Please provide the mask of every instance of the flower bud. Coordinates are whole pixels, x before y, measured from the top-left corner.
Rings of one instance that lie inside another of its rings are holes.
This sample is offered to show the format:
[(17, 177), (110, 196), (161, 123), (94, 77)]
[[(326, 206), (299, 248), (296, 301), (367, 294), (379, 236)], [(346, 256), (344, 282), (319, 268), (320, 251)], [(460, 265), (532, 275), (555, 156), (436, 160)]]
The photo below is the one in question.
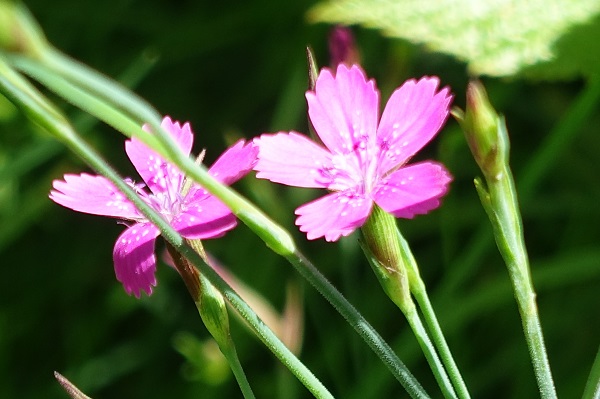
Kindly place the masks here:
[[(192, 298), (207, 329), (216, 341), (220, 348), (226, 348), (230, 346), (230, 326), (227, 308), (222, 294), (207, 280), (189, 260), (182, 255), (171, 245), (167, 243), (167, 249), (177, 270), (180, 274)], [(200, 240), (187, 240), (187, 243), (198, 252), (203, 259), (207, 259)]]
[(360, 58), (355, 43), (353, 34), (350, 28), (343, 26), (335, 26), (331, 31), (329, 37), (329, 41), (330, 65), (333, 70), (337, 69), (338, 64), (343, 63), (349, 66), (360, 63)]
[(455, 111), (454, 115), (464, 131), (468, 144), (477, 163), (486, 177), (492, 177), (498, 174), (508, 154), (508, 141), (503, 133), (502, 124), (502, 119), (496, 112), (490, 103), (483, 85), (478, 81), (471, 81), (468, 86), (467, 91), (467, 105), (465, 113)]
[(363, 250), (384, 290), (390, 299), (403, 311), (412, 303), (410, 296), (410, 285), (406, 268), (401, 250), (401, 244), (399, 240), (395, 217), (387, 213), (382, 209), (375, 205), (366, 223), (362, 226), (361, 230), (363, 234), (364, 242), (362, 245)]
[(227, 308), (222, 294), (200, 273), (201, 288), (199, 301), (196, 303), (201, 317), (207, 329), (221, 348), (225, 348), (231, 345), (230, 328)]

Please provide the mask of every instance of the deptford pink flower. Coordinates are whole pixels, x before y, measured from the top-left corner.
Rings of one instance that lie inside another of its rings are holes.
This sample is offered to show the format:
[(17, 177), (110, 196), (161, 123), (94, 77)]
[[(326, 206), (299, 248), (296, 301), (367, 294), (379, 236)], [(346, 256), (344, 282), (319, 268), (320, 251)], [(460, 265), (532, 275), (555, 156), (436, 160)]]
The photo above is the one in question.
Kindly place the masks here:
[(298, 208), (296, 223), (309, 239), (324, 237), (328, 241), (336, 241), (342, 236), (347, 236), (366, 221), (374, 203), (396, 217), (411, 218), (418, 214), (424, 214), (439, 206), (441, 197), (447, 192), (451, 176), (444, 166), (434, 161), (427, 161), (406, 165), (410, 158), (434, 137), (445, 122), (452, 97), (447, 87), (438, 91), (439, 79), (435, 77), (424, 77), (419, 80), (408, 80), (392, 94), (379, 119), (379, 93), (373, 80), (367, 80), (361, 68), (355, 65), (350, 68), (340, 64), (335, 75), (327, 67), (321, 71), (314, 90), (306, 93), (310, 119), (324, 146), (317, 144), (298, 132), (265, 134), (254, 140), (259, 147), (258, 161), (254, 169), (258, 171), (257, 177), (292, 186), (328, 189), (334, 192)]
[[(113, 217), (129, 221), (127, 229), (117, 239), (113, 252), (114, 266), (117, 278), (123, 285), (127, 293), (140, 297), (142, 290), (150, 295), (156, 283), (155, 273), (156, 261), (154, 252), (155, 240), (161, 232), (139, 212), (134, 205), (104, 176), (85, 174), (78, 175), (68, 174), (64, 176), (64, 181), (54, 180), (50, 198), (59, 204), (79, 212)], [(183, 173), (136, 138), (125, 142), (126, 153), (146, 184), (136, 184), (130, 179), (125, 180), (146, 203), (158, 212), (186, 239), (206, 239), (220, 237), (236, 225), (236, 218), (226, 206), (196, 183), (186, 193), (182, 192), (185, 180)], [(257, 149), (254, 144), (241, 140), (225, 151), (209, 170), (210, 175), (225, 184), (231, 184), (249, 172), (256, 161)], [(193, 135), (189, 123), (182, 125), (165, 116), (161, 125), (173, 138), (185, 154), (190, 154), (193, 142)]]

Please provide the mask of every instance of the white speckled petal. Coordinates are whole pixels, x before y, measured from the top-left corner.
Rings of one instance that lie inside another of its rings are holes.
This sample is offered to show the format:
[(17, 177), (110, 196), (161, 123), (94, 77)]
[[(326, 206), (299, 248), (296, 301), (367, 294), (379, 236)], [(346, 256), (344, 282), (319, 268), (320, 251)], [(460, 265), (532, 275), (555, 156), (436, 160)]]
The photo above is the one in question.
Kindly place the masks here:
[(369, 137), (374, 137), (376, 133), (379, 111), (379, 94), (373, 80), (367, 80), (365, 74), (359, 66), (355, 65), (349, 68), (343, 64), (339, 64), (335, 77), (326, 67), (320, 72), (316, 82), (315, 91), (307, 91), (306, 96), (310, 119), (318, 135), (327, 148), (333, 152), (346, 154), (354, 150), (357, 144)]
[(109, 180), (102, 176), (92, 175), (86, 173), (78, 175), (70, 174), (64, 175), (64, 181), (58, 180), (53, 181), (53, 189), (49, 196), (52, 200), (61, 205), (79, 212), (128, 219), (133, 219), (141, 217), (134, 204), (127, 199)]
[[(173, 165), (167, 162), (155, 152), (147, 147), (147, 146), (135, 137), (125, 142), (125, 150), (132, 163), (150, 190), (156, 194), (165, 192), (169, 190), (178, 191), (183, 179), (183, 174)], [(163, 128), (169, 132), (184, 154), (189, 155), (191, 151), (193, 140), (193, 135), (189, 123), (185, 123), (182, 127), (178, 122), (173, 122), (169, 117), (165, 117), (161, 125)], [(143, 127), (148, 130), (146, 126)]]
[(379, 142), (384, 143), (387, 151), (382, 159), (379, 169), (380, 173), (385, 173), (397, 166), (405, 163), (437, 134), (447, 118), (452, 97), (449, 93), (449, 89), (445, 88), (436, 93), (440, 80), (436, 77), (425, 77), (417, 81), (413, 79), (407, 81), (393, 93), (388, 102), (382, 115), (377, 134)]
[(237, 223), (236, 218), (226, 206), (215, 197), (209, 195), (198, 201), (193, 202), (185, 206), (186, 210), (172, 220), (171, 225), (184, 237), (190, 239), (207, 239), (220, 237), (235, 227)]
[(381, 208), (397, 217), (406, 218), (412, 218), (416, 215), (425, 214), (439, 206), (441, 201), (441, 197), (445, 195), (452, 177), (442, 164), (430, 161), (410, 165), (394, 172), (373, 191), (373, 199)]
[(295, 224), (299, 226), (301, 231), (307, 233), (307, 238), (311, 240), (323, 237), (328, 241), (336, 241), (342, 236), (347, 236), (352, 233), (355, 229), (363, 225), (370, 213), (373, 202), (369, 199), (361, 195), (349, 191), (332, 193), (302, 206), (296, 209), (297, 218)]
[(130, 227), (121, 234), (117, 240), (113, 252), (113, 257), (116, 276), (118, 280), (122, 283), (126, 292), (131, 295), (132, 294), (139, 298), (141, 294), (141, 291), (145, 291), (149, 296), (152, 292), (152, 287), (156, 285), (155, 271), (156, 269), (156, 261), (154, 253), (155, 240), (159, 233), (158, 229), (150, 223), (139, 223)]
[(324, 168), (332, 168), (331, 153), (324, 148), (318, 145), (304, 135), (294, 132), (288, 133), (264, 134), (255, 140), (259, 149), (258, 160), (254, 168), (258, 172), (257, 177), (292, 186), (318, 188), (327, 188), (332, 181), (331, 177), (321, 173)]

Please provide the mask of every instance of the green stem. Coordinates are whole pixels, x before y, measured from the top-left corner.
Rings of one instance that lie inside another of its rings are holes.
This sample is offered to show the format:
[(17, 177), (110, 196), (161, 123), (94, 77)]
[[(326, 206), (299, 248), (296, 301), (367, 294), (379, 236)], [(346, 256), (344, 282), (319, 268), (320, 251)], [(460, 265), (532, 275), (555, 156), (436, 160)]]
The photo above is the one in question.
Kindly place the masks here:
[[(408, 320), (426, 358), (442, 391), (446, 397), (456, 397), (457, 388), (453, 384), (448, 376), (446, 368), (441, 364), (437, 353), (422, 323), (411, 294), (417, 287), (419, 292), (423, 292), (425, 286), (419, 276), (418, 267), (407, 243), (399, 232), (395, 217), (375, 204), (369, 217), (361, 229), (364, 240), (362, 247), (365, 254), (382, 287), (388, 296), (398, 307)], [(439, 339), (446, 344), (438, 325)], [(462, 384), (462, 379), (453, 361), (452, 362)], [(462, 398), (469, 398), (467, 394)], [(467, 392), (463, 382), (464, 391)]]
[(227, 359), (245, 399), (254, 399), (255, 397), (244, 372), (241, 364), (238, 357), (233, 341), (230, 339), (230, 344), (220, 348), (226, 359)]
[(445, 398), (457, 398), (455, 390), (437, 353), (421, 320), (414, 304), (411, 306), (401, 309), (409, 323), (426, 358), (437, 382), (440, 387)]
[(523, 234), (522, 222), (513, 178), (509, 165), (510, 143), (504, 119), (496, 113), (489, 101), (482, 85), (475, 81), (470, 83), (467, 92), (467, 108), (465, 112), (459, 111), (454, 114), (463, 129), (473, 155), (485, 177), (487, 189), (479, 178), (475, 179), (475, 186), (483, 206), (491, 222), (497, 246), (506, 264), (521, 317), (524, 333), (542, 399), (555, 399), (556, 394), (544, 343), (530, 270)]
[[(579, 249), (576, 253), (566, 254), (544, 262), (537, 262), (534, 280), (538, 290), (547, 292), (596, 280), (600, 275), (600, 248), (594, 248), (590, 250), (583, 250)], [(452, 315), (442, 314), (441, 319), (447, 333), (454, 334), (465, 330), (465, 326), (473, 323), (476, 318), (485, 313), (489, 314), (503, 307), (510, 305), (512, 286), (501, 276), (497, 276), (483, 284), (478, 285), (475, 292), (466, 293), (461, 297), (460, 306), (454, 308)], [(383, 397), (384, 393), (390, 390), (390, 381), (376, 369), (370, 369), (354, 386), (348, 399), (361, 399), (365, 397)], [(392, 347), (398, 350), (402, 350), (407, 362), (414, 362), (420, 353), (415, 347), (410, 345), (412, 338), (410, 331), (405, 330), (394, 340)], [(597, 373), (595, 381), (600, 381), (600, 354), (596, 366)], [(484, 381), (477, 381), (480, 386)], [(593, 399), (588, 396), (583, 399)]]
[[(171, 245), (167, 243), (167, 249), (173, 260), (175, 266), (186, 286), (207, 329), (214, 339), (228, 362), (230, 367), (243, 394), (246, 399), (254, 399), (254, 395), (238, 357), (231, 335), (228, 311), (223, 296), (198, 270), (188, 259), (184, 257)], [(191, 246), (204, 262), (210, 265), (202, 244), (201, 240), (185, 240), (187, 244)], [(184, 196), (187, 190), (180, 193)]]
[(78, 155), (97, 171), (108, 178), (129, 200), (133, 202), (139, 211), (160, 230), (164, 238), (184, 256), (199, 268), (201, 272), (223, 295), (255, 332), (260, 339), (317, 398), (334, 398), (317, 378), (285, 346), (228, 284), (209, 266), (203, 262), (201, 258), (165, 220), (139, 197), (107, 163), (86, 143), (74, 131), (63, 116), (56, 111), (27, 81), (23, 79), (4, 64), (0, 57), (0, 91), (21, 108), (34, 120), (64, 142), (70, 149)]
[[(539, 318), (536, 301), (536, 296), (531, 278), (529, 263), (524, 241), (521, 218), (517, 200), (517, 196), (511, 171), (505, 163), (498, 173), (493, 176), (486, 176), (487, 192), (483, 187), (480, 181), (476, 179), (476, 187), (486, 211), (491, 220), (497, 245), (502, 256), (507, 266), (522, 321), (523, 328), (538, 385), (542, 399), (553, 399), (557, 397), (548, 360)], [(502, 120), (500, 129), (506, 129)]]
[(417, 263), (407, 242), (398, 229), (401, 252), (404, 259), (408, 277), (410, 289), (416, 300), (421, 310), (434, 344), (438, 351), (441, 359), (456, 391), (457, 396), (462, 399), (469, 399), (470, 395), (457, 365), (453, 357), (428, 296), (425, 285), (420, 275)]
[[(204, 168), (182, 154), (169, 135), (160, 128), (160, 117), (153, 109), (124, 88), (113, 82), (109, 85), (106, 78), (80, 64), (73, 68), (67, 60), (59, 64), (67, 70), (50, 71), (32, 60), (14, 57), (13, 62), (24, 71), (76, 105), (121, 131), (130, 127), (132, 123), (122, 124), (118, 116), (125, 118), (113, 107), (64, 80), (57, 73), (72, 77), (72, 80), (97, 93), (108, 102), (115, 103), (120, 109), (125, 109), (138, 120), (148, 122), (156, 133), (154, 142), (148, 142), (146, 136), (138, 136), (141, 129), (137, 128), (129, 131), (182, 170), (189, 177), (201, 185), (224, 203), (274, 251), (288, 259), (304, 277), (308, 279), (315, 287), (351, 324), (361, 337), (374, 351), (402, 385), (413, 398), (427, 398), (428, 396), (418, 382), (383, 339), (364, 318), (317, 270), (296, 248), (295, 244), (289, 233), (270, 219), (261, 211), (248, 201), (230, 188), (223, 185), (210, 176)], [(106, 88), (110, 88), (115, 92), (108, 92)], [(156, 141), (160, 141), (158, 147)]]
[(429, 397), (418, 382), (387, 343), (383, 339), (364, 318), (347, 300), (301, 253), (298, 252), (287, 257), (288, 261), (295, 267), (297, 271), (317, 289), (349, 323), (383, 362), (412, 398), (427, 398)]

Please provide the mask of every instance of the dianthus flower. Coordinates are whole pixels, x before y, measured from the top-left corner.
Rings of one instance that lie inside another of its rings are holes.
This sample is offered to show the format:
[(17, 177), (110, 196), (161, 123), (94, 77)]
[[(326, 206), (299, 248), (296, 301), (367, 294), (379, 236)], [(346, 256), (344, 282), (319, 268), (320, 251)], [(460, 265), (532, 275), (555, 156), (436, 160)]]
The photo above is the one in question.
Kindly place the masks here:
[[(55, 180), (50, 195), (51, 199), (61, 205), (79, 212), (107, 216), (125, 220), (128, 227), (117, 239), (113, 252), (114, 266), (117, 278), (123, 285), (127, 293), (139, 297), (143, 289), (149, 296), (156, 285), (155, 271), (156, 267), (155, 240), (161, 232), (139, 212), (133, 203), (129, 200), (104, 176), (85, 174), (78, 175), (66, 174), (63, 181)], [(125, 143), (125, 152), (146, 184), (136, 184), (130, 179), (125, 180), (149, 206), (158, 212), (186, 239), (206, 239), (219, 237), (236, 226), (236, 218), (225, 205), (197, 184), (192, 184), (187, 192), (183, 192), (185, 177), (177, 167), (165, 161), (161, 156), (134, 137)], [(209, 170), (210, 174), (222, 183), (231, 184), (250, 171), (255, 162), (257, 150), (252, 143), (248, 144), (241, 140), (225, 151)], [(193, 143), (193, 135), (189, 123), (182, 125), (165, 116), (161, 126), (170, 134), (182, 151), (189, 156)]]
[(367, 220), (374, 203), (395, 217), (411, 218), (418, 214), (424, 214), (439, 206), (441, 197), (447, 192), (451, 176), (443, 165), (431, 160), (407, 165), (409, 159), (432, 139), (446, 121), (452, 97), (447, 87), (438, 91), (439, 81), (438, 77), (424, 77), (419, 80), (408, 80), (392, 94), (379, 119), (379, 93), (373, 80), (368, 80), (361, 68), (355, 65), (350, 68), (340, 64), (335, 75), (327, 67), (321, 71), (316, 82), (315, 90), (306, 92), (310, 120), (323, 145), (315, 143), (306, 136), (293, 131), (288, 133), (264, 134), (255, 140), (259, 148), (258, 160), (256, 165), (257, 177), (292, 186), (327, 189), (333, 192), (296, 209), (296, 223), (309, 239), (324, 237), (329, 242), (350, 234)]

